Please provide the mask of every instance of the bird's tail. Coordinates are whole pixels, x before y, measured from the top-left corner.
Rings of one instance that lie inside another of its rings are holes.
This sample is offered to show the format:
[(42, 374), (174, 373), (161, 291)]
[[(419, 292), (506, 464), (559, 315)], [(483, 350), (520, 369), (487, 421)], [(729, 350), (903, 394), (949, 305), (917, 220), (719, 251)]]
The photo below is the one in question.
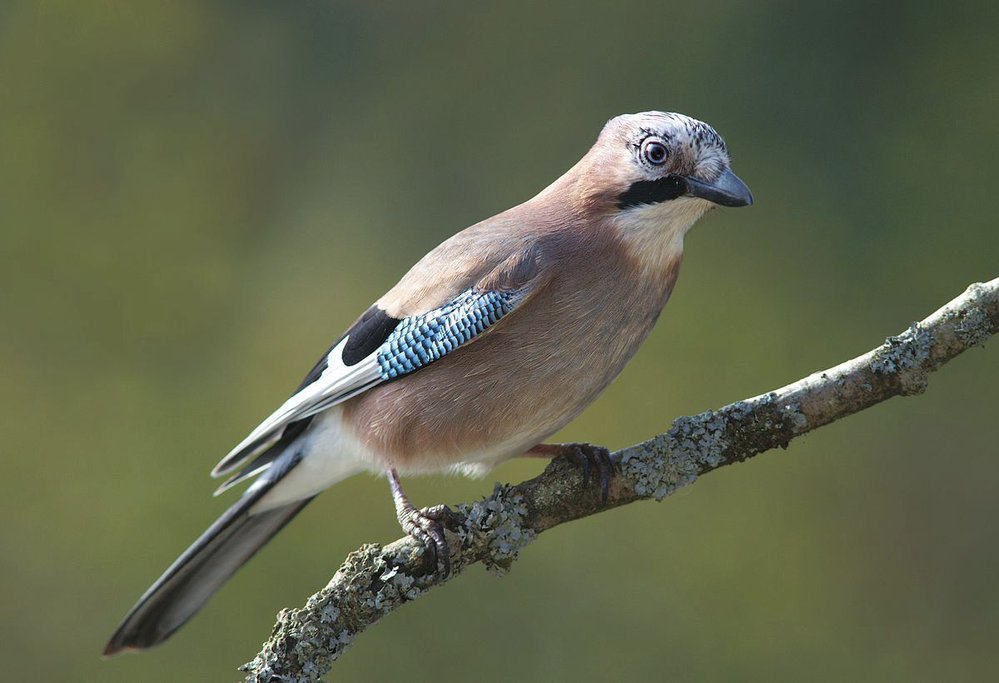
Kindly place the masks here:
[(189, 620), (230, 577), (312, 500), (313, 496), (251, 514), (251, 508), (276, 482), (276, 478), (271, 481), (258, 481), (181, 555), (146, 592), (126, 616), (105, 647), (104, 654), (111, 655), (124, 650), (141, 650), (162, 642)]

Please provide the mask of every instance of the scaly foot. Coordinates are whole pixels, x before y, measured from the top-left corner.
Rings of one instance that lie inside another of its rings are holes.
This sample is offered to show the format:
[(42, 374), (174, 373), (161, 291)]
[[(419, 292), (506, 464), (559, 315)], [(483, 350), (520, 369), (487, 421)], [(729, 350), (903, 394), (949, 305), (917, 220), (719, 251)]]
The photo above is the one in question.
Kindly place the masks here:
[(403, 492), (397, 473), (393, 468), (387, 472), (399, 523), (405, 533), (420, 542), (433, 560), (435, 570), (440, 567), (444, 578), (450, 575), (451, 567), (449, 547), (444, 532), (444, 522), (454, 513), (444, 504), (422, 509), (415, 508)]

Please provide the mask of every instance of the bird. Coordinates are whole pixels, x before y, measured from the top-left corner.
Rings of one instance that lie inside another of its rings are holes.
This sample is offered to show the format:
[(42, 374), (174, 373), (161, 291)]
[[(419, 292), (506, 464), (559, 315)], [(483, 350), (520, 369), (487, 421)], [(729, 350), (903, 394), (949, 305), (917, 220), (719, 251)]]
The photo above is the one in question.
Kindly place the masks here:
[(592, 464), (601, 469), (601, 493), (606, 498), (608, 451), (589, 444), (545, 444), (545, 440), (571, 421), (612, 382), (648, 336), (673, 291), (681, 263), (685, 233), (711, 208), (751, 206), (754, 198), (746, 184), (732, 172), (726, 143), (710, 125), (682, 114), (651, 111), (610, 118), (585, 156), (535, 197), (453, 235), (422, 258), (324, 353), (293, 394), (217, 464), (211, 475), (228, 477), (215, 494), (252, 480), (241, 496), (159, 578), (132, 607), (106, 645), (105, 655), (145, 649), (164, 641), (191, 618), (222, 585), (321, 491), (362, 471), (386, 476), (402, 530), (420, 542), (437, 563), (433, 571), (450, 572), (449, 550), (443, 531), (447, 506), (416, 507), (403, 492), (399, 477), (448, 471), (478, 477), (510, 458), (568, 456), (579, 460), (587, 478)]

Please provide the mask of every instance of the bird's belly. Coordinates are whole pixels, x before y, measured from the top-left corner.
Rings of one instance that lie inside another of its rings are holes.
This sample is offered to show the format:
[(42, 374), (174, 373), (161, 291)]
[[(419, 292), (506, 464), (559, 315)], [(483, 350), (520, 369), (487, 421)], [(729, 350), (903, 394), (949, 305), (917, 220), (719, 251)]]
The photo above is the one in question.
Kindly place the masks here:
[[(391, 467), (408, 474), (428, 473), (452, 470), (468, 474), (483, 474), (496, 464), (524, 452), (555, 431), (572, 416), (560, 421), (555, 414), (566, 410), (531, 410), (531, 401), (511, 399), (507, 392), (482, 387), (471, 378), (467, 384), (443, 388), (439, 393), (431, 391), (431, 373), (427, 369), (418, 374), (425, 375), (419, 385), (402, 381), (377, 387), (362, 397), (343, 406), (345, 422), (370, 455), (384, 468)], [(411, 392), (415, 391), (419, 398), (413, 402)], [(437, 393), (438, 401), (431, 398), (430, 393)]]

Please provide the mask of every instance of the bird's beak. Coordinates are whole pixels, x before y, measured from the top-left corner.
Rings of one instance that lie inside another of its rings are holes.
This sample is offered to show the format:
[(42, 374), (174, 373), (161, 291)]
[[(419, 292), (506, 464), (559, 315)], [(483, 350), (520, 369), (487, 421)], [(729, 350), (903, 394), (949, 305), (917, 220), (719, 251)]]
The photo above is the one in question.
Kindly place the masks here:
[(722, 206), (733, 207), (750, 206), (753, 202), (753, 196), (747, 185), (731, 171), (726, 169), (712, 184), (687, 176), (681, 176), (687, 187), (686, 195), (701, 198)]

